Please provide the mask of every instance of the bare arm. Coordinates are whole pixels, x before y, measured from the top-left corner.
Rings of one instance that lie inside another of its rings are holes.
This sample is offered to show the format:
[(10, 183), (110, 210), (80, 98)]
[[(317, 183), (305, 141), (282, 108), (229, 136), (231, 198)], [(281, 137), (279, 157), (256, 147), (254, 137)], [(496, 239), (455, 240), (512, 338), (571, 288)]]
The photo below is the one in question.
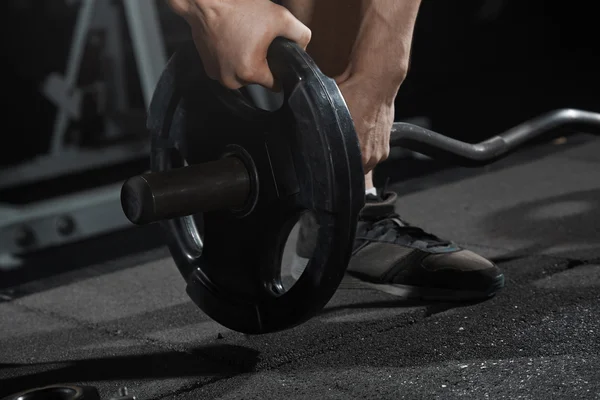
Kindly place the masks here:
[(399, 89), (407, 74), (414, 28), (421, 0), (361, 0), (361, 23), (345, 71), (336, 79), (349, 107), (361, 145), (363, 164), (367, 173), (366, 182), (367, 189), (372, 186), (372, 175), (368, 173), (379, 163), (387, 159), (390, 151), (389, 140), (395, 112), (394, 102)]
[[(380, 162), (385, 160), (389, 154), (389, 137), (394, 117), (394, 101), (397, 93), (407, 74), (414, 28), (421, 0), (284, 0), (284, 4), (292, 13), (312, 30), (313, 34), (308, 50), (323, 72), (336, 79), (352, 115), (361, 145), (364, 166), (366, 173), (370, 171)], [(367, 173), (366, 184), (367, 188), (372, 186), (371, 175)]]
[(341, 79), (347, 78), (351, 76), (359, 76), (370, 81), (389, 100), (394, 98), (408, 71), (409, 61), (414, 28), (421, 0), (362, 0), (361, 9), (362, 18), (359, 30), (350, 58), (349, 64)]

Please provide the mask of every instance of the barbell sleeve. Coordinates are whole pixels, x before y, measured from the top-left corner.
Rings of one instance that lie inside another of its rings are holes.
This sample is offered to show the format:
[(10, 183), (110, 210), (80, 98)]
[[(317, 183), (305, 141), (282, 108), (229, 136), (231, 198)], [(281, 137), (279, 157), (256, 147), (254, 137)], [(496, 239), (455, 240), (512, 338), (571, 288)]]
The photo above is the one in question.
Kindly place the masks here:
[(168, 219), (182, 217), (199, 213), (225, 209), (239, 208), (243, 207), (250, 193), (251, 180), (245, 164), (238, 157), (226, 157), (216, 161), (192, 165), (164, 171), (147, 173), (133, 177), (125, 181), (121, 190), (121, 204), (127, 218), (134, 224), (142, 225)]

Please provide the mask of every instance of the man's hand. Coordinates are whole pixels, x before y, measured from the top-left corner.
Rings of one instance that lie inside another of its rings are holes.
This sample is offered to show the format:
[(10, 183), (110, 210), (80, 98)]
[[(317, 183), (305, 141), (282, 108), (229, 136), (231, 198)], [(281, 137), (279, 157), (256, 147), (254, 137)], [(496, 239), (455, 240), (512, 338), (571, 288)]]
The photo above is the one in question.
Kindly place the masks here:
[(286, 9), (267, 0), (167, 0), (172, 9), (186, 20), (191, 28), (193, 38), (208, 76), (219, 81), (228, 88), (236, 89), (249, 84), (258, 84), (270, 89), (274, 88), (274, 79), (266, 60), (268, 48), (276, 37), (281, 36), (293, 41), (306, 50), (311, 38), (311, 31)]

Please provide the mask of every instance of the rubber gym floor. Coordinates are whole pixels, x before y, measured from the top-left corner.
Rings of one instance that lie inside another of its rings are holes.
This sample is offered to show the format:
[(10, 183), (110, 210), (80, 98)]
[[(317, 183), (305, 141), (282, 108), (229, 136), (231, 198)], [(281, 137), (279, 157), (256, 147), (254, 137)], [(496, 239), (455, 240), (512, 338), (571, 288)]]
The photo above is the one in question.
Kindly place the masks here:
[(600, 399), (600, 139), (585, 134), (524, 149), (493, 165), (480, 169), (440, 168), (436, 161), (398, 160), (381, 166), (383, 172), (404, 170), (411, 179), (393, 180), (390, 188), (399, 192), (398, 210), (408, 221), (455, 241), (496, 261), (506, 273), (506, 288), (494, 298), (475, 304), (430, 304), (404, 300), (376, 290), (348, 277), (321, 314), (295, 329), (263, 336), (246, 336), (228, 330), (206, 318), (186, 297), (183, 281), (154, 231), (132, 230), (31, 256), (27, 271), (9, 275), (2, 284), (0, 311), (0, 396), (24, 389), (59, 383), (84, 384), (97, 387), (104, 400), (116, 395), (123, 386), (139, 399), (488, 399)]

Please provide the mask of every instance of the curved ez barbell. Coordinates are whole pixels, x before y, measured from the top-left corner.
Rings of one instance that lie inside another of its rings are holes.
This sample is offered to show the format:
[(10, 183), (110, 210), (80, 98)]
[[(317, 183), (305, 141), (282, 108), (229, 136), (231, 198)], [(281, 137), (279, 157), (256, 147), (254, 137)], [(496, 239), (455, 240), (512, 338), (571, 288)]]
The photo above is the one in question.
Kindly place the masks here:
[(394, 123), (391, 134), (390, 145), (401, 147), (421, 153), (436, 159), (440, 159), (461, 166), (479, 166), (491, 163), (509, 154), (527, 142), (560, 127), (574, 125), (600, 128), (600, 113), (567, 108), (552, 111), (522, 123), (501, 134), (494, 136), (479, 143), (471, 144), (460, 141), (421, 127), (406, 123)]

